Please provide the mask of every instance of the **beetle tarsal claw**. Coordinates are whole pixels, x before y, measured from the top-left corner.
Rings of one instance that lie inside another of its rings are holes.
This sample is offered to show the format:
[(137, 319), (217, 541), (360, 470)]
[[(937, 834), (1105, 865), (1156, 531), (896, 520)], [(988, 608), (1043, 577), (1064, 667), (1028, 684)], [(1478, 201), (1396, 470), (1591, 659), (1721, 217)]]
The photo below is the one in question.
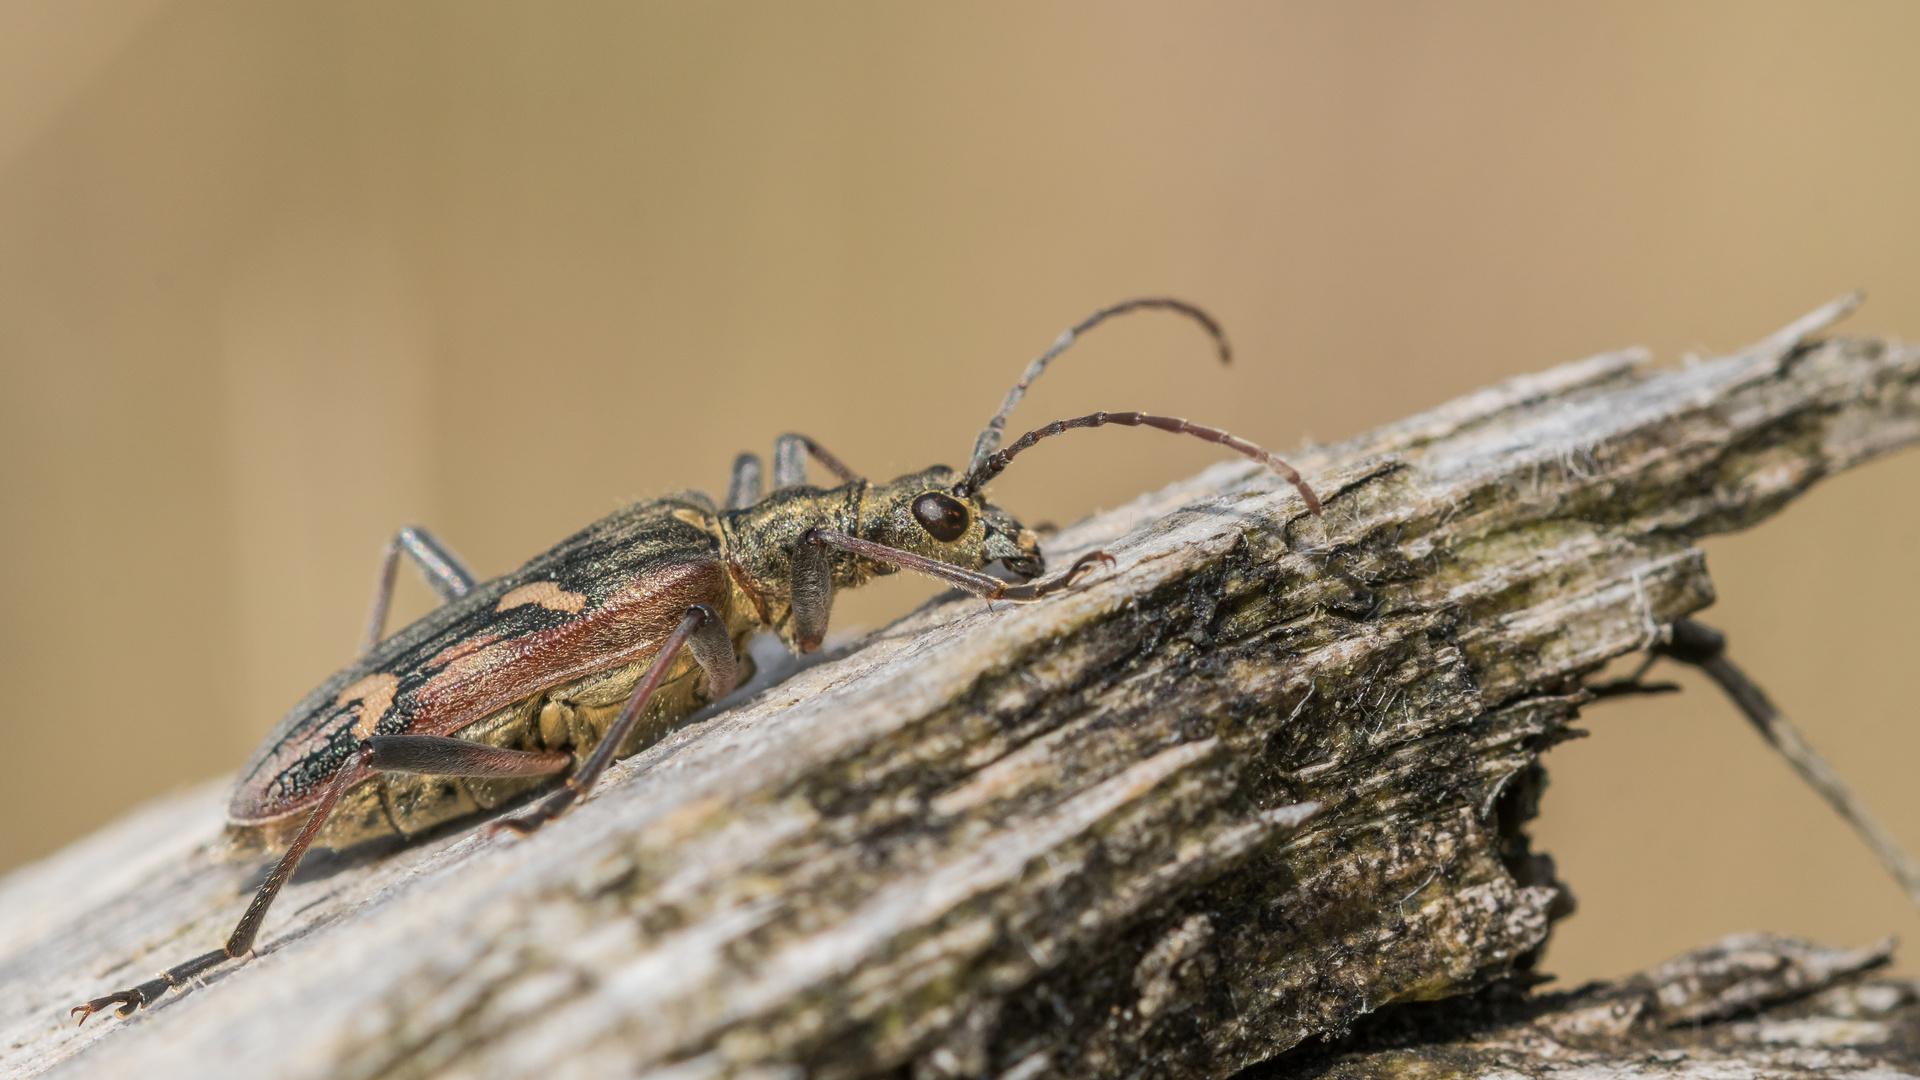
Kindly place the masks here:
[(70, 1010), (70, 1015), (79, 1014), (79, 1020), (76, 1026), (84, 1024), (85, 1020), (95, 1013), (112, 1006), (118, 1005), (117, 1015), (121, 1017), (129, 1016), (144, 1003), (144, 995), (137, 989), (120, 991), (104, 997), (93, 999)]
[(489, 826), (489, 834), (497, 837), (506, 831), (520, 837), (530, 835), (558, 816), (577, 798), (575, 789), (567, 787), (539, 803), (529, 812), (500, 820)]
[(1118, 559), (1104, 552), (1096, 550), (1083, 555), (1075, 561), (1061, 580), (1060, 588), (1068, 587), (1081, 575), (1082, 571), (1088, 571), (1097, 565), (1111, 567), (1118, 565)]
[(538, 826), (524, 821), (519, 818), (508, 818), (492, 823), (488, 828), (489, 836), (498, 837), (504, 834), (511, 834), (515, 836), (524, 836), (529, 835), (536, 830)]

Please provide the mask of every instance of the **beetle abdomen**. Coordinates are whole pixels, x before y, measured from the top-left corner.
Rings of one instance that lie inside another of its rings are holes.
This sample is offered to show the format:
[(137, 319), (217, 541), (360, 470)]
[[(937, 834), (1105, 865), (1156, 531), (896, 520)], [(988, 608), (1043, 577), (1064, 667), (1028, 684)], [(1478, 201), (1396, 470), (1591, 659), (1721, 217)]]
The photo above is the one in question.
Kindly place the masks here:
[[(734, 615), (733, 586), (723, 566), (711, 506), (675, 497), (636, 505), (606, 519), (507, 576), (485, 583), (387, 639), (355, 665), (335, 675), (292, 711), (243, 769), (228, 810), (235, 838), (275, 845), (291, 838), (328, 783), (363, 739), (373, 735), (422, 734), (449, 735), (515, 750), (589, 749), (608, 728), (660, 644), (692, 604), (706, 604), (724, 618), (738, 643), (753, 624), (749, 614)], [(409, 834), (503, 802), (550, 779), (478, 780), (387, 774), (346, 792), (317, 841), (336, 848), (389, 833)], [(653, 741), (705, 701), (705, 683), (683, 657), (657, 693), (623, 755)]]
[[(439, 825), (506, 804), (528, 792), (557, 782), (551, 777), (477, 779), (380, 772), (347, 793), (323, 827), (315, 844), (337, 850), (389, 835), (413, 836)], [(568, 750), (583, 758), (606, 733), (648, 665), (644, 661), (567, 684), (517, 702), (455, 733), (457, 737), (501, 748), (532, 751)], [(705, 678), (691, 659), (682, 658), (652, 697), (639, 724), (616, 754), (625, 758), (653, 744), (709, 701)], [(305, 811), (296, 811), (268, 821), (229, 824), (229, 839), (238, 854), (284, 847), (305, 821)]]

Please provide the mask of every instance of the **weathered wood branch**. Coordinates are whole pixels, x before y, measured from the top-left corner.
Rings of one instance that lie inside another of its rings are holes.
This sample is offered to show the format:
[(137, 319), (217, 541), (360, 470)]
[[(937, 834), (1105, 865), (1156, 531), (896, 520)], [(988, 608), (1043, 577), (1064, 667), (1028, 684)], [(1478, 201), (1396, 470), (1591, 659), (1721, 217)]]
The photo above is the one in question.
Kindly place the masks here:
[(1856, 950), (1831, 949), (1760, 933), (1729, 937), (1630, 978), (1590, 985), (1568, 993), (1526, 995), (1504, 986), (1434, 1004), (1391, 1009), (1368, 1018), (1338, 1044), (1307, 1044), (1249, 1070), (1245, 1080), (1403, 1080), (1408, 1077), (1576, 1078), (1588, 1080), (1730, 1077), (1794, 1077), (1803, 1080), (1892, 1079), (1920, 1074), (1920, 996), (1913, 981), (1859, 977), (1890, 958), (1891, 939)]
[(917, 1076), (1221, 1076), (1389, 1004), (1443, 998), (1523, 968), (1567, 903), (1548, 862), (1526, 846), (1541, 752), (1567, 735), (1591, 674), (1713, 599), (1696, 538), (1758, 522), (1822, 476), (1920, 439), (1920, 349), (1860, 338), (1805, 343), (1839, 312), (1837, 305), (1736, 356), (1643, 375), (1635, 351), (1599, 356), (1493, 387), (1368, 435), (1294, 458), (1328, 504), (1319, 520), (1272, 474), (1230, 463), (1061, 533), (1048, 552), (1057, 563), (1101, 545), (1119, 565), (1046, 602), (1022, 607), (950, 597), (621, 764), (591, 801), (526, 842), (464, 828), (410, 847), (340, 856), (302, 872), (268, 920), (258, 956), (129, 1020), (68, 1026), (66, 1006), (208, 947), (226, 934), (262, 868), (217, 861), (220, 793), (209, 787), (157, 805), (0, 884), (0, 1009), (6, 1073), (120, 1076), (757, 1076), (792, 1065), (826, 1078), (909, 1070)]

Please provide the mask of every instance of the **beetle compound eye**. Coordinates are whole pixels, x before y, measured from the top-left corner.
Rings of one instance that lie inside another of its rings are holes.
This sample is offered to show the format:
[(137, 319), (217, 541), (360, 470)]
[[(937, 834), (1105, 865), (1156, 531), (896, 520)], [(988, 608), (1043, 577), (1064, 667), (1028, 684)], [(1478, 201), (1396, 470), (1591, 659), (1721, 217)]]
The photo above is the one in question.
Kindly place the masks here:
[(938, 492), (929, 492), (917, 498), (912, 505), (912, 511), (919, 524), (934, 538), (943, 542), (950, 542), (958, 539), (969, 529), (970, 515), (965, 505), (954, 499)]

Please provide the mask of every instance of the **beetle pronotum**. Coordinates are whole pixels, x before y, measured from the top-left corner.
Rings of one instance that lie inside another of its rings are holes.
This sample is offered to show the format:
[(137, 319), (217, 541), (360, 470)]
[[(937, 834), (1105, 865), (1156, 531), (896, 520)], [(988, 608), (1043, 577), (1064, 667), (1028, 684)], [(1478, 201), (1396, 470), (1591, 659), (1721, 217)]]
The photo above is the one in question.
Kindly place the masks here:
[[(880, 484), (867, 482), (806, 436), (787, 434), (776, 442), (772, 492), (762, 495), (762, 462), (750, 453), (737, 458), (724, 508), (695, 492), (637, 503), (593, 524), (510, 574), (482, 583), (434, 536), (417, 526), (400, 529), (386, 548), (360, 656), (297, 704), (244, 765), (228, 809), (229, 830), (239, 842), (286, 848), (225, 944), (141, 983), (72, 1008), (82, 1019), (112, 1005), (123, 1017), (221, 963), (248, 954), (272, 901), (313, 844), (341, 848), (384, 834), (407, 834), (500, 805), (560, 777), (560, 787), (494, 828), (529, 834), (587, 794), (612, 760), (649, 745), (704, 702), (722, 697), (738, 683), (746, 642), (758, 629), (772, 629), (799, 653), (818, 649), (825, 635), (834, 591), (903, 569), (924, 573), (986, 599), (1033, 601), (1064, 589), (1086, 568), (1111, 556), (1089, 551), (1051, 581), (1035, 582), (1045, 569), (1035, 534), (984, 497), (984, 486), (1034, 443), (1077, 427), (1146, 426), (1207, 439), (1268, 466), (1294, 486), (1312, 514), (1320, 513), (1318, 496), (1290, 466), (1252, 442), (1177, 418), (1136, 412), (1100, 412), (1049, 424), (1001, 447), (1005, 420), (1035, 378), (1081, 334), (1113, 316), (1145, 308), (1172, 311), (1196, 321), (1212, 338), (1224, 363), (1231, 353), (1217, 321), (1191, 303), (1142, 297), (1101, 309), (1067, 331), (1028, 366), (979, 437), (964, 474), (939, 465)], [(389, 638), (382, 635), (400, 556), (411, 558), (445, 603)], [(842, 482), (827, 490), (807, 484), (804, 458), (810, 455)], [(1020, 584), (984, 573), (996, 561)]]

